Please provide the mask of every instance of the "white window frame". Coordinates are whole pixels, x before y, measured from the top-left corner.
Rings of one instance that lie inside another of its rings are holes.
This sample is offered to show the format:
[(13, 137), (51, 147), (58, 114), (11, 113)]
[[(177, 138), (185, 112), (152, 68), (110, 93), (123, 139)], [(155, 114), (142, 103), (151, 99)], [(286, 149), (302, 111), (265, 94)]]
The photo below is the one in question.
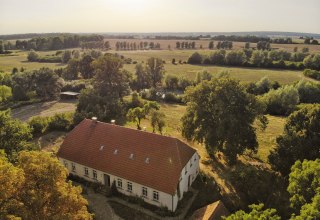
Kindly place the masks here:
[(127, 190), (128, 192), (132, 192), (133, 187), (131, 182), (127, 182)]
[(118, 177), (117, 182), (117, 188), (123, 189), (122, 188), (122, 179), (119, 179)]
[(159, 192), (155, 191), (153, 191), (153, 200), (155, 201), (159, 201)]
[(89, 176), (89, 171), (88, 167), (84, 167), (84, 174), (85, 176)]
[(97, 179), (97, 171), (95, 170), (92, 171), (93, 175), (93, 179)]
[(148, 188), (146, 187), (142, 187), (142, 196), (147, 198), (148, 196)]
[(72, 172), (76, 172), (76, 167), (75, 163), (71, 163), (72, 167)]

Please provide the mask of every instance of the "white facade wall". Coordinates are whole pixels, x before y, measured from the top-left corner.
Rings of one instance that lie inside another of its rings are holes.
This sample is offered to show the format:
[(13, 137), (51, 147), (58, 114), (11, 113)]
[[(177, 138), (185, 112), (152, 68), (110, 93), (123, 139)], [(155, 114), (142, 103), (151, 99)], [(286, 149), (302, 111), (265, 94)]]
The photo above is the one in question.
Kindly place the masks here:
[(183, 193), (189, 191), (189, 189), (192, 184), (196, 178), (199, 172), (199, 164), (200, 158), (197, 152), (195, 152), (195, 153), (190, 159), (186, 165), (181, 172), (180, 177), (179, 185), (180, 193), (180, 201), (183, 197)]
[[(110, 185), (114, 181), (116, 181), (116, 185), (118, 189), (118, 191), (126, 195), (133, 196), (137, 196), (143, 198), (145, 202), (158, 206), (166, 206), (169, 210), (174, 211), (176, 210), (178, 202), (178, 197), (176, 192), (174, 196), (167, 193), (162, 192), (152, 188), (127, 180), (123, 178), (119, 177), (97, 170), (88, 167), (88, 176), (85, 175), (85, 166), (59, 157), (60, 162), (67, 168), (69, 172), (73, 174), (83, 178), (89, 181), (98, 182), (105, 185), (104, 174), (110, 175)], [(147, 188), (148, 193), (147, 197), (142, 197), (142, 187)], [(154, 191), (158, 192), (159, 200), (155, 201), (153, 198), (153, 193)], [(127, 185), (128, 181), (132, 183), (132, 190), (131, 192), (127, 190)], [(122, 179), (122, 188), (118, 188), (118, 179)], [(93, 170), (95, 170), (97, 174), (97, 179), (93, 178)], [(75, 171), (72, 170), (72, 163), (75, 167)], [(182, 188), (186, 191), (189, 190), (186, 188)], [(183, 197), (181, 196), (180, 200)], [(188, 166), (190, 160), (187, 165)]]

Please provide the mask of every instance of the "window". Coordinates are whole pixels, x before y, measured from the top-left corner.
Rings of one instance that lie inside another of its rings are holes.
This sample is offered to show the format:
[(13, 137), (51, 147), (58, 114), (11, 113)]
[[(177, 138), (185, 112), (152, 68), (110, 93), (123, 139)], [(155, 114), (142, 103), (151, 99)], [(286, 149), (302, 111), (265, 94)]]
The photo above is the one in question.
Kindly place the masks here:
[(86, 167), (84, 167), (84, 174), (85, 176), (89, 176), (88, 168)]
[(76, 172), (76, 167), (74, 163), (72, 163), (72, 172)]
[(190, 159), (190, 167), (192, 167), (192, 161)]
[(66, 161), (64, 161), (64, 165), (67, 169), (68, 167), (68, 162)]
[(146, 187), (142, 187), (142, 196), (144, 197), (148, 197), (148, 189)]
[(122, 181), (123, 180), (119, 179), (118, 178), (117, 183), (118, 188), (121, 188), (122, 190)]
[(93, 170), (93, 178), (96, 179), (97, 179), (97, 171), (95, 170)]
[(195, 162), (197, 158), (197, 157), (195, 154), (194, 159)]
[(132, 192), (132, 184), (133, 183), (129, 182), (127, 184), (127, 191)]
[(153, 200), (158, 201), (159, 201), (159, 193), (157, 191), (153, 191)]
[(187, 174), (187, 165), (185, 168), (185, 174)]

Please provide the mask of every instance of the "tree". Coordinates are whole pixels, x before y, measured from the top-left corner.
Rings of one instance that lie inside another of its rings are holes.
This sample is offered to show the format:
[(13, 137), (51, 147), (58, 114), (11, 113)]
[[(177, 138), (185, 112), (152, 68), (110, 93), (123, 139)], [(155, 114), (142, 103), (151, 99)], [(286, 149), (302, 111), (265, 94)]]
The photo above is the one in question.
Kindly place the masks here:
[(153, 132), (154, 134), (157, 128), (159, 132), (161, 134), (162, 134), (163, 128), (165, 125), (165, 119), (164, 121), (165, 116), (164, 113), (157, 111), (152, 111), (151, 114), (150, 120), (152, 128), (153, 128)]
[(177, 76), (169, 75), (167, 75), (165, 79), (165, 83), (167, 88), (171, 90), (174, 90), (178, 88), (178, 86), (179, 80)]
[(308, 47), (304, 47), (303, 49), (302, 47), (302, 53), (308, 53), (309, 52), (309, 48)]
[(3, 54), (5, 50), (4, 49), (3, 41), (1, 39), (0, 44), (0, 54)]
[(270, 43), (267, 41), (261, 41), (257, 42), (257, 49), (260, 50), (270, 50), (271, 48)]
[(108, 50), (111, 48), (110, 43), (109, 41), (105, 41), (104, 46), (105, 49)]
[(163, 62), (161, 59), (152, 57), (148, 59), (146, 63), (146, 71), (149, 76), (151, 80), (151, 86), (155, 88), (158, 84), (161, 84), (162, 79), (165, 72)]
[(254, 204), (252, 205), (251, 205), (248, 207), (252, 210), (248, 213), (245, 213), (245, 212), (241, 210), (229, 216), (224, 218), (226, 220), (241, 220), (239, 219), (246, 220), (267, 220), (265, 219), (272, 220), (281, 220), (281, 217), (277, 215), (277, 211), (274, 209), (267, 209), (263, 210), (264, 206), (264, 204), (257, 204), (259, 205)]
[(68, 63), (71, 58), (72, 58), (72, 54), (70, 50), (67, 50), (63, 52), (62, 55), (61, 59), (62, 63)]
[(150, 88), (151, 86), (151, 80), (150, 75), (148, 75), (145, 67), (140, 63), (138, 64), (137, 64), (135, 68), (136, 80), (137, 89), (139, 90), (141, 89)]
[(21, 73), (16, 73), (12, 78), (13, 83), (13, 87), (12, 91), (13, 99), (17, 101), (25, 101), (29, 99), (28, 95), (26, 94), (34, 89), (34, 81), (35, 75), (34, 77), (34, 72), (19, 72)]
[(79, 63), (79, 69), (83, 78), (88, 79), (93, 77), (94, 70), (92, 64), (92, 63), (94, 60), (91, 55), (87, 55), (89, 54), (83, 56)]
[(23, 123), (18, 120), (14, 119), (12, 119), (9, 111), (0, 111), (0, 150), (4, 150), (10, 161), (15, 161), (16, 158), (18, 153), (22, 150), (31, 149), (31, 145), (27, 142), (31, 140), (32, 136), (30, 127), (26, 124)]
[(3, 102), (5, 102), (12, 97), (12, 91), (11, 87), (5, 86), (7, 85), (3, 85), (1, 86), (0, 84), (0, 103)]
[(43, 98), (45, 100), (58, 98), (59, 96), (62, 88), (64, 84), (64, 82), (62, 78), (58, 77), (58, 75), (54, 73), (54, 71), (48, 68), (41, 68), (41, 69), (34, 71), (35, 76), (36, 92), (38, 96)]
[(244, 48), (246, 49), (250, 49), (250, 42), (246, 42)]
[(0, 201), (4, 201), (6, 206), (0, 206), (3, 212), (0, 214), (5, 216), (12, 215), (25, 219), (92, 219), (92, 215), (87, 210), (88, 202), (81, 196), (81, 187), (74, 187), (71, 182), (66, 182), (67, 171), (56, 158), (47, 153), (34, 151), (32, 152), (24, 152), (19, 153), (17, 168), (6, 161), (5, 157), (0, 157), (0, 164), (5, 165), (0, 167), (0, 172), (8, 175), (0, 175), (1, 183), (8, 176), (10, 176), (9, 182), (4, 181), (7, 184), (11, 182), (15, 184), (11, 186), (7, 186), (5, 195), (1, 193), (0, 197)]
[(288, 118), (287, 122), (284, 128), (283, 134), (276, 138), (276, 148), (273, 150), (271, 152), (268, 159), (273, 169), (280, 172), (284, 177), (290, 173), (290, 167), (298, 160), (314, 160), (320, 157), (320, 128), (319, 124), (320, 116), (320, 106), (314, 105), (312, 106), (306, 106), (297, 111), (293, 112)]
[(189, 140), (194, 140), (204, 144), (209, 152), (220, 150), (226, 155), (230, 163), (235, 163), (238, 154), (242, 154), (247, 149), (256, 151), (258, 144), (255, 131), (253, 124), (256, 118), (261, 117), (263, 110), (262, 106), (253, 95), (246, 93), (244, 89), (237, 80), (227, 78), (216, 78), (209, 81), (204, 81), (196, 86), (187, 88), (185, 95), (185, 100), (188, 104), (187, 110), (182, 119), (182, 135)]
[(316, 219), (320, 217), (320, 159), (316, 159), (318, 160), (312, 161), (305, 160), (302, 162), (297, 160), (291, 168), (291, 172), (289, 176), (289, 182), (288, 191), (291, 197), (290, 200), (291, 206), (294, 210), (294, 214), (299, 216), (294, 216), (293, 219)]
[(129, 109), (129, 110), (127, 114), (127, 116), (128, 120), (133, 122), (136, 123), (137, 129), (140, 130), (141, 130), (140, 123), (141, 125), (141, 121), (144, 117), (145, 119), (146, 114), (145, 109), (140, 107), (135, 107), (137, 108)]
[(243, 51), (231, 51), (227, 53), (225, 58), (226, 62), (226, 64), (231, 65), (242, 66), (245, 61), (246, 61), (246, 57)]
[(107, 54), (100, 57), (93, 62), (94, 74), (95, 74), (94, 81), (94, 89), (97, 91), (99, 95), (108, 97), (113, 96), (122, 99), (123, 96), (127, 94), (130, 88), (129, 83), (131, 78), (131, 74), (126, 70), (122, 69), (123, 65), (122, 61), (117, 57), (113, 55)]
[(262, 97), (261, 100), (265, 103), (267, 108), (266, 110), (269, 114), (278, 115), (288, 115), (295, 110), (296, 107), (299, 103), (299, 94), (297, 89), (292, 86), (285, 86), (275, 90), (271, 90)]
[(209, 57), (211, 64), (223, 65), (225, 62), (225, 56), (226, 52), (223, 50), (215, 50), (217, 51), (213, 51), (210, 55), (210, 59)]
[(62, 75), (64, 79), (69, 80), (74, 80), (78, 78), (79, 70), (79, 60), (77, 59), (70, 59), (67, 66), (63, 72), (63, 74)]
[(194, 53), (189, 57), (187, 62), (190, 64), (201, 64), (202, 62), (202, 56), (197, 52)]
[(176, 48), (179, 49), (180, 49), (180, 42), (176, 42)]
[(211, 41), (210, 40), (208, 48), (210, 49), (214, 49), (214, 43), (215, 42)]
[(261, 51), (253, 51), (251, 58), (251, 60), (250, 60), (253, 65), (257, 67), (259, 67), (265, 65), (266, 61), (266, 55)]
[(38, 53), (37, 53), (33, 50), (31, 50), (28, 54), (27, 59), (29, 60), (27, 61), (33, 62), (37, 61), (39, 57)]

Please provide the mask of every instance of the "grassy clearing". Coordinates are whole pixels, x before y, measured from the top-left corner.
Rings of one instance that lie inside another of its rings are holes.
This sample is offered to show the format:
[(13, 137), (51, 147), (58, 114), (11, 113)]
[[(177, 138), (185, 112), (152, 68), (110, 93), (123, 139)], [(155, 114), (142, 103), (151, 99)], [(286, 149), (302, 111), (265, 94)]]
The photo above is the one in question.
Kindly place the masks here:
[[(28, 62), (27, 58), (28, 52), (24, 51), (13, 51), (15, 52), (9, 55), (5, 55), (0, 56), (0, 70), (6, 72), (11, 72), (14, 67), (16, 67), (19, 69), (22, 67), (28, 70), (32, 70), (39, 69), (42, 67), (47, 67), (53, 69), (65, 67), (65, 65), (60, 63), (46, 63), (32, 62)], [(40, 56), (49, 56), (53, 55), (57, 51), (50, 51), (46, 52), (38, 52)]]
[[(258, 152), (256, 156), (262, 160), (262, 161), (267, 162), (267, 158), (269, 154), (270, 150), (272, 150), (275, 144), (276, 137), (282, 133), (286, 118), (282, 117), (274, 116), (267, 115), (269, 123), (265, 131), (261, 131), (260, 129), (257, 129), (257, 137), (259, 145)], [(186, 106), (182, 105), (161, 103), (160, 111), (166, 115), (165, 122), (166, 120), (166, 126), (164, 129), (164, 135), (176, 137), (183, 140), (181, 133), (181, 118), (186, 110)], [(206, 160), (207, 154), (205, 151), (204, 147), (198, 144), (194, 143), (188, 143), (197, 149), (200, 153), (200, 154), (204, 156), (202, 159)], [(146, 127), (146, 131), (152, 132), (152, 128), (148, 119), (144, 119), (141, 123), (141, 127)], [(136, 124), (129, 122), (125, 126), (133, 128), (136, 128)]]

